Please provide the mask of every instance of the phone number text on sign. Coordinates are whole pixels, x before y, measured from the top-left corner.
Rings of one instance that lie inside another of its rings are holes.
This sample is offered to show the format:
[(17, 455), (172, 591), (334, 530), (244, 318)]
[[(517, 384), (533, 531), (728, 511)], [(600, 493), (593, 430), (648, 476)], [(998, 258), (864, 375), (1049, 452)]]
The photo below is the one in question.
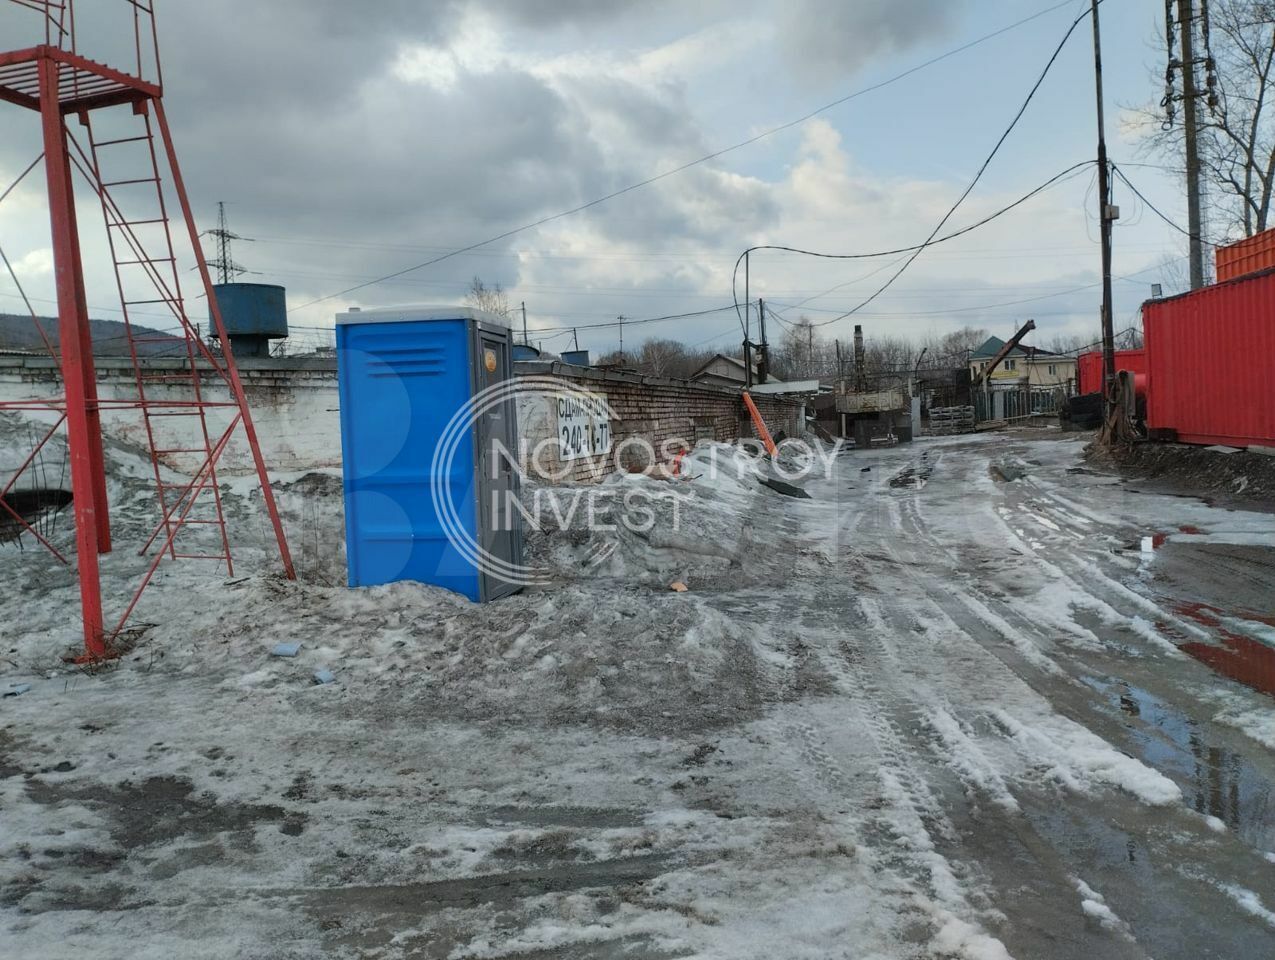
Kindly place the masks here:
[(591, 394), (586, 396), (572, 395), (557, 398), (558, 439), (560, 444), (560, 459), (565, 461), (588, 457), (605, 455), (611, 451), (612, 445), (611, 421), (604, 397)]

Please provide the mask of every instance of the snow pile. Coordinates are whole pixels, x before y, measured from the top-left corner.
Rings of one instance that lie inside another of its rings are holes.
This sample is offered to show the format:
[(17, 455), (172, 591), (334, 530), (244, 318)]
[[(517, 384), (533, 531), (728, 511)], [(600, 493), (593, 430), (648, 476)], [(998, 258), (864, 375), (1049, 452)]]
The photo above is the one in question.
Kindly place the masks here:
[(1244, 887), (1232, 884), (1218, 883), (1220, 889), (1248, 914), (1260, 920), (1275, 930), (1275, 912), (1266, 907), (1257, 893)]
[(1135, 940), (1129, 927), (1107, 904), (1104, 897), (1079, 878), (1073, 878), (1078, 892), (1082, 898), (1081, 907), (1086, 916), (1096, 921), (1104, 928), (1130, 941)]
[(704, 442), (684, 458), (678, 478), (652, 474), (614, 474), (596, 486), (547, 487), (528, 482), (523, 495), (525, 506), (540, 518), (540, 529), (527, 529), (528, 562), (564, 580), (609, 578), (662, 586), (679, 579), (693, 587), (726, 581), (739, 586), (743, 558), (756, 549), (751, 514), (762, 507), (765, 498), (780, 496), (760, 486), (761, 468), (757, 459), (741, 446)]
[(1275, 711), (1267, 707), (1256, 709), (1249, 709), (1249, 701), (1230, 696), (1226, 699), (1235, 700), (1236, 704), (1225, 709), (1216, 715), (1215, 720), (1238, 730), (1271, 750), (1275, 750)]
[(1010, 812), (1019, 812), (1019, 805), (1001, 774), (976, 743), (971, 732), (946, 710), (938, 709), (929, 715), (928, 722), (946, 748), (948, 761), (961, 775), (964, 780), (973, 784), (988, 794), (993, 803)]
[(1159, 806), (1181, 801), (1181, 790), (1173, 781), (1137, 760), (1122, 753), (1090, 731), (1068, 719), (1052, 713), (1033, 718), (1030, 723), (1021, 722), (1002, 709), (994, 709), (991, 714), (1015, 740), (1022, 751), (1053, 779), (1069, 789), (1083, 793), (1090, 792), (1096, 783), (1117, 787), (1149, 804)]

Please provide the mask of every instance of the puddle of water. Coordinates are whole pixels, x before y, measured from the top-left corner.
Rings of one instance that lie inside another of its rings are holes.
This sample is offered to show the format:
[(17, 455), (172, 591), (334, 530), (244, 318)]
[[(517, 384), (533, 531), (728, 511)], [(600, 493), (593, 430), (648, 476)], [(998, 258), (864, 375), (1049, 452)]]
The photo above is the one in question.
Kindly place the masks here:
[(1223, 635), (1223, 646), (1193, 642), (1179, 647), (1185, 652), (1225, 676), (1275, 698), (1275, 651), (1260, 642), (1229, 631), (1221, 631)]
[(1082, 679), (1114, 708), (1128, 731), (1139, 758), (1173, 780), (1182, 788), (1187, 804), (1198, 813), (1218, 818), (1248, 846), (1265, 851), (1275, 842), (1275, 785), (1241, 754), (1210, 741), (1207, 730), (1193, 718), (1137, 686), (1119, 679), (1090, 676)]
[(1216, 631), (1222, 644), (1192, 642), (1181, 645), (1180, 649), (1224, 676), (1275, 698), (1275, 649), (1255, 639), (1222, 626), (1225, 621), (1244, 621), (1272, 625), (1275, 617), (1246, 612), (1230, 613), (1205, 603), (1181, 603), (1173, 605), (1176, 612)]

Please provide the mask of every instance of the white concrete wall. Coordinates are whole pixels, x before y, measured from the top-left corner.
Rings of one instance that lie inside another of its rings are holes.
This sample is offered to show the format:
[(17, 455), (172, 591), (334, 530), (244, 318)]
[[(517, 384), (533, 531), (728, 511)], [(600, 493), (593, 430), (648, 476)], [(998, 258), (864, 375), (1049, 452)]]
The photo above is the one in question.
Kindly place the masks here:
[[(338, 393), (333, 362), (241, 361), (241, 375), (266, 462), (271, 471), (292, 472), (323, 466), (341, 465)], [(62, 386), (51, 360), (0, 358), (0, 401), (57, 396)], [(198, 418), (192, 417), (152, 417), (158, 448), (171, 450), (203, 447)], [(98, 359), (98, 392), (101, 400), (135, 400), (138, 392), (128, 360)], [(140, 410), (103, 411), (103, 426), (106, 437), (142, 447), (147, 446), (145, 425)], [(219, 463), (219, 471), (226, 476), (251, 473), (254, 469), (244, 433), (239, 427)], [(149, 384), (147, 389), (150, 399), (190, 400), (191, 390), (188, 380), (183, 384)], [(201, 380), (204, 399), (220, 403), (231, 403), (230, 389), (218, 377), (206, 376)], [(236, 411), (231, 407), (210, 410), (206, 416), (214, 444)], [(162, 457), (167, 465), (183, 472), (194, 472), (202, 456), (176, 453)], [(179, 373), (176, 361), (149, 361), (148, 374)]]

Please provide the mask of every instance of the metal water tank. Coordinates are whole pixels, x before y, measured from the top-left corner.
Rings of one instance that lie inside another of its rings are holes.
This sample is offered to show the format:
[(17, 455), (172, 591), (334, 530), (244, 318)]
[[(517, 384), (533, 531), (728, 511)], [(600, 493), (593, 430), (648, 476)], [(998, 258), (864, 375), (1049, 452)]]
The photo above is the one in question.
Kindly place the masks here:
[(270, 339), (279, 339), (288, 337), (288, 328), (285, 287), (276, 285), (252, 283), (229, 283), (212, 286), (220, 310), (222, 321), (236, 357), (268, 357)]
[[(513, 571), (522, 565), (522, 514), (514, 505), (519, 494), (519, 475), (512, 459), (518, 456), (517, 413), (512, 392), (498, 389), (512, 378), (512, 341), (509, 329), (492, 315), (464, 307), (354, 310), (337, 317), (336, 335), (344, 480), (348, 582), (353, 588), (406, 580), (441, 586), (483, 603), (520, 589)], [(470, 403), (478, 395), (488, 402)]]

